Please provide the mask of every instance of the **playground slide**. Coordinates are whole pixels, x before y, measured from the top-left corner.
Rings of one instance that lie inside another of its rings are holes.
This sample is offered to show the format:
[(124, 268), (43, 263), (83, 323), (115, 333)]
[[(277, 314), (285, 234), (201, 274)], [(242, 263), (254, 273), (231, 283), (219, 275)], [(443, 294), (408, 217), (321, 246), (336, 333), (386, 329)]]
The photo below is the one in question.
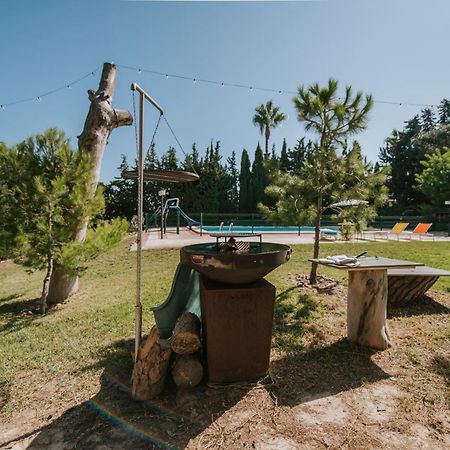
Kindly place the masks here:
[(197, 221), (191, 218), (179, 207), (179, 206), (175, 209), (179, 211), (181, 215), (188, 223), (189, 228), (193, 226), (194, 225), (200, 225), (200, 222)]
[(154, 315), (156, 324), (159, 330), (161, 338), (166, 339), (170, 337), (177, 318), (184, 312), (192, 312), (201, 318), (200, 300), (199, 273), (184, 264), (179, 263), (176, 270), (169, 295), (165, 301), (161, 304), (151, 308)]

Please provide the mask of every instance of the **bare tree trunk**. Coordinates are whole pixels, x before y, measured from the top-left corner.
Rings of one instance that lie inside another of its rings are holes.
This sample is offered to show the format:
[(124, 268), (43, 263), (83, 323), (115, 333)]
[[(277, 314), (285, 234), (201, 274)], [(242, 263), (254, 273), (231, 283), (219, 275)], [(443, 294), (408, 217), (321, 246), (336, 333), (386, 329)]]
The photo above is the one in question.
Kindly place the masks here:
[(43, 286), (41, 298), (41, 310), (42, 314), (46, 314), (47, 305), (47, 301), (49, 290), (50, 281), (53, 271), (53, 258), (51, 253), (49, 252), (47, 256), (47, 270), (46, 275), (43, 282)]
[[(314, 260), (319, 257), (320, 243), (320, 231), (322, 208), (322, 204), (323, 200), (322, 196), (322, 192), (319, 192), (317, 203), (317, 213), (315, 227), (314, 247), (313, 256)], [(317, 271), (318, 263), (312, 263), (309, 280), (310, 284), (315, 284), (317, 280)]]
[[(117, 110), (112, 107), (112, 98), (114, 94), (116, 73), (116, 66), (105, 62), (99, 86), (98, 91), (88, 90), (88, 96), (91, 103), (82, 132), (78, 139), (78, 149), (87, 152), (93, 157), (93, 174), (90, 196), (94, 195), (98, 184), (103, 154), (110, 134), (114, 128), (132, 124), (133, 118), (127, 110)], [(61, 302), (78, 291), (78, 277), (66, 274), (63, 267), (55, 266), (50, 282), (47, 301), (52, 304)], [(79, 242), (83, 242), (86, 234), (89, 217), (83, 217), (73, 231), (74, 239)]]

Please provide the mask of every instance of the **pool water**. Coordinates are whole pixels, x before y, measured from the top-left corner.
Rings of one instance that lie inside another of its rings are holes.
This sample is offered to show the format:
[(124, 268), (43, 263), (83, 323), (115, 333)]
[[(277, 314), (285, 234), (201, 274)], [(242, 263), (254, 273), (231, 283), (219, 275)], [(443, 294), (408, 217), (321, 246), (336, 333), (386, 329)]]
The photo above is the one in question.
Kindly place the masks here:
[[(233, 226), (231, 229), (232, 232), (244, 232), (267, 233), (299, 233), (299, 227), (295, 226), (278, 227), (276, 226)], [(210, 232), (218, 232), (220, 231), (226, 232), (230, 231), (228, 225), (224, 225), (221, 231), (220, 226), (203, 226), (203, 231)], [(315, 227), (309, 226), (300, 226), (300, 233), (305, 232), (310, 233), (314, 232)], [(337, 230), (329, 228), (321, 228), (322, 233), (327, 234), (336, 234)]]

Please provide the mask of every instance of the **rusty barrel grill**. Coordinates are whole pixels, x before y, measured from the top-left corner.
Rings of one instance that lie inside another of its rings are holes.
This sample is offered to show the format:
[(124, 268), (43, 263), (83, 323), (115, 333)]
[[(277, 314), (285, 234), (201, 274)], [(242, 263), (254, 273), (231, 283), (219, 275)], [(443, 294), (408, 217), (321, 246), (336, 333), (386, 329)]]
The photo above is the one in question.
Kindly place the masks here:
[[(262, 277), (289, 260), (291, 253), (290, 247), (282, 244), (263, 242), (259, 234), (251, 234), (224, 233), (212, 235), (217, 239), (217, 243), (205, 243), (186, 246), (180, 249), (180, 262), (200, 272), (200, 297), (202, 313), (203, 339), (207, 364), (208, 381), (219, 383), (258, 379), (267, 373), (269, 365), (274, 307), (276, 291), (274, 286)], [(238, 238), (259, 236), (260, 242), (237, 241)], [(221, 237), (225, 238), (225, 242), (218, 242)]]

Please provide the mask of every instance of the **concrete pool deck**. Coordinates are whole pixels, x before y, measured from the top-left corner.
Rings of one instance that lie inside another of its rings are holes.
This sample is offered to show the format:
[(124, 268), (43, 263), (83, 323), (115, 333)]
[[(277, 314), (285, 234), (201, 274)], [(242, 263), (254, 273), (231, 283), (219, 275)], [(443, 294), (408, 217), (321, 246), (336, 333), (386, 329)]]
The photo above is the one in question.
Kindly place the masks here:
[[(167, 248), (177, 248), (198, 243), (215, 242), (215, 238), (209, 236), (209, 232), (205, 232), (201, 237), (199, 233), (191, 231), (186, 228), (181, 228), (178, 236), (174, 228), (168, 228), (167, 232), (161, 240), (159, 230), (153, 230), (143, 233), (143, 250)], [(263, 233), (263, 241), (276, 243), (293, 245), (304, 244), (311, 244), (315, 241), (313, 233), (306, 233), (299, 236), (293, 233)], [(321, 240), (322, 244), (333, 243), (344, 243), (348, 241), (336, 240), (331, 236)], [(349, 242), (374, 242), (370, 232), (365, 239), (354, 239)], [(436, 235), (435, 242), (450, 242), (450, 237), (444, 236)], [(131, 252), (136, 250), (135, 242), (131, 247)], [(400, 242), (409, 242), (409, 239), (400, 239)], [(397, 238), (388, 240), (392, 242), (397, 242)], [(430, 238), (422, 242), (433, 242)], [(376, 242), (385, 242), (387, 241), (378, 239)], [(414, 241), (419, 240), (415, 237)]]

